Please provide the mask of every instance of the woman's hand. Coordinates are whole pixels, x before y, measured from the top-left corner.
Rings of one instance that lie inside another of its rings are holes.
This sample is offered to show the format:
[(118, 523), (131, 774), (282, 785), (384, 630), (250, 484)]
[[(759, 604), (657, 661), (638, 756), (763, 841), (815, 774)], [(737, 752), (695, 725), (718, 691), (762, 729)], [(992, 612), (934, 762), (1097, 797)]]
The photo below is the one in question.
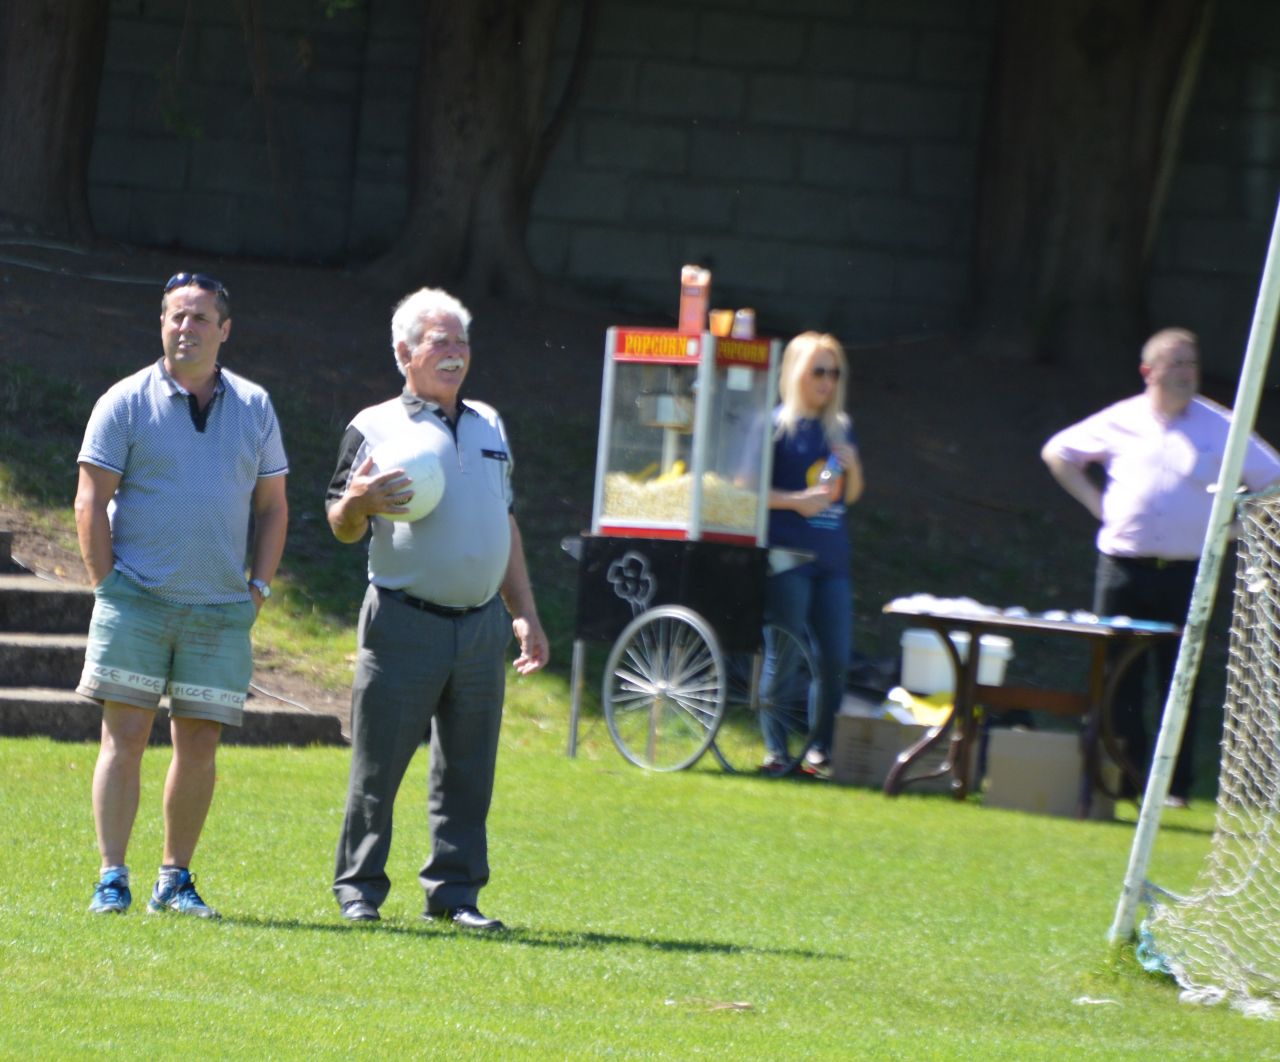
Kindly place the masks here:
[(805, 518), (810, 518), (819, 514), (829, 507), (834, 501), (830, 487), (826, 485), (817, 485), (802, 491), (794, 492), (790, 495), (792, 502), (791, 508)]

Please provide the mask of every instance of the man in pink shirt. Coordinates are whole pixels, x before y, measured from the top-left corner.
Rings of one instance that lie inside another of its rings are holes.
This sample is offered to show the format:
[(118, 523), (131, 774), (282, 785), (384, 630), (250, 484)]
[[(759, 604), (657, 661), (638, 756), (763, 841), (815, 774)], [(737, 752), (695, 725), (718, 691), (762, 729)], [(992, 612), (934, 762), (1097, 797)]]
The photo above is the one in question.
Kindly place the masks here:
[[(1182, 329), (1165, 329), (1152, 336), (1143, 347), (1140, 368), (1145, 392), (1115, 404), (1055, 434), (1042, 448), (1042, 458), (1059, 484), (1101, 522), (1096, 541), (1099, 554), (1093, 612), (1181, 624), (1185, 622), (1229, 428), (1231, 412), (1199, 395), (1199, 355), (1196, 335)], [(1133, 763), (1145, 772), (1150, 755), (1143, 714), (1146, 686), (1143, 666), (1131, 668), (1113, 704), (1113, 724)], [(1254, 434), (1249, 441), (1241, 481), (1251, 491), (1262, 490), (1280, 480), (1280, 455)], [(1191, 789), (1196, 700), (1193, 692), (1186, 729), (1170, 785), (1170, 804), (1184, 807)], [(1163, 706), (1176, 664), (1177, 643), (1163, 643), (1155, 652)], [(1090, 465), (1100, 465), (1107, 475), (1102, 488), (1088, 475)]]

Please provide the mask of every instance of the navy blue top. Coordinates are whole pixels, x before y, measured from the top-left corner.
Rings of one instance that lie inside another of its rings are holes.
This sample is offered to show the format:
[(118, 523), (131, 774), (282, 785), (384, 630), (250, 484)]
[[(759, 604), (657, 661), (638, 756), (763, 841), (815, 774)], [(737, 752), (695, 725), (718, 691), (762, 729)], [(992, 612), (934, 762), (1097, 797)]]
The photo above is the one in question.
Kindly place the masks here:
[[(793, 510), (771, 509), (769, 515), (768, 544), (807, 550), (816, 554), (816, 559), (804, 569), (824, 575), (846, 576), (850, 574), (850, 542), (846, 518), (847, 508), (843, 501), (844, 481), (842, 472), (840, 479), (840, 499), (812, 518), (806, 518)], [(832, 451), (827, 442), (821, 420), (804, 418), (799, 420), (793, 434), (782, 433), (775, 436), (771, 487), (783, 491), (800, 491), (816, 485), (820, 474)], [(850, 425), (848, 443), (856, 447), (856, 437)], [(775, 433), (781, 406), (774, 409), (773, 420)]]

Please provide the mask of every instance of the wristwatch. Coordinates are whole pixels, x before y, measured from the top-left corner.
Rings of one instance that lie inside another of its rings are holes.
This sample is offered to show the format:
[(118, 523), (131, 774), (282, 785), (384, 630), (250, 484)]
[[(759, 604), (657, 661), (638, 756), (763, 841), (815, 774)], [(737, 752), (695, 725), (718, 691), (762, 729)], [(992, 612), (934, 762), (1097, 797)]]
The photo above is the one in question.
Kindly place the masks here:
[(262, 579), (254, 578), (249, 580), (249, 585), (257, 590), (264, 601), (270, 598), (271, 594), (271, 588), (269, 583)]

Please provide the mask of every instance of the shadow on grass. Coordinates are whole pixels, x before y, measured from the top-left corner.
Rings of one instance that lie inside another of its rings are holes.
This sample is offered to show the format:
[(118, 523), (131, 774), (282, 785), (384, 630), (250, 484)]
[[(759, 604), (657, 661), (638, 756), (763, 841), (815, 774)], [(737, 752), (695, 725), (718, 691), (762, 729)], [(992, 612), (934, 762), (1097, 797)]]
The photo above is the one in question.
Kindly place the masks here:
[(804, 959), (849, 961), (848, 955), (803, 948), (758, 947), (725, 942), (653, 938), (587, 931), (537, 930), (511, 926), (501, 933), (468, 931), (432, 922), (406, 923), (391, 919), (382, 921), (351, 924), (339, 921), (336, 913), (333, 922), (319, 922), (265, 918), (222, 916), (221, 925), (284, 930), (344, 934), (380, 934), (434, 938), (439, 940), (462, 939), (493, 945), (564, 949), (575, 948), (637, 947), (656, 952), (707, 954), (749, 954)]
[[(1175, 823), (1170, 823), (1166, 818), (1162, 818), (1159, 827), (1159, 833), (1179, 833), (1189, 835), (1212, 836), (1214, 832), (1214, 825), (1202, 825)], [(1108, 823), (1100, 823), (1100, 825), (1118, 826), (1133, 829), (1137, 824), (1136, 820), (1128, 819), (1118, 819)]]

